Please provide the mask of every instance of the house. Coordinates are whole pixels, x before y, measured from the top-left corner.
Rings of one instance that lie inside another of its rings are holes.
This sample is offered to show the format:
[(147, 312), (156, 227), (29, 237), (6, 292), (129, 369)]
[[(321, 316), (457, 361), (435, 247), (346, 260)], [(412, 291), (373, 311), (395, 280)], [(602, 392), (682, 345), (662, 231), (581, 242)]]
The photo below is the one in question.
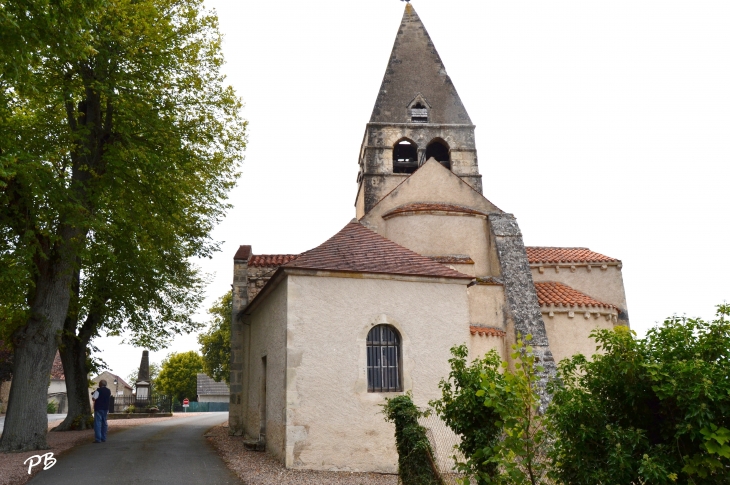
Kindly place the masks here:
[(122, 378), (105, 370), (97, 376), (92, 379), (93, 384), (92, 388), (95, 389), (98, 387), (101, 380), (106, 380), (107, 386), (110, 390), (113, 396), (121, 397), (132, 396), (133, 394), (133, 388)]
[(52, 365), (47, 397), (49, 403), (52, 401), (56, 403), (56, 412), (62, 414), (68, 412), (67, 393), (64, 371), (59, 352), (57, 351)]
[(205, 402), (228, 403), (230, 398), (229, 386), (224, 382), (217, 382), (212, 378), (207, 375), (202, 373), (197, 373), (197, 402)]
[(475, 129), (433, 44), (412, 5), (407, 4), (360, 152), (354, 218), (323, 244), (301, 254), (255, 254), (252, 247), (242, 244), (234, 256), (229, 432), (260, 440), (270, 453), (290, 468), (395, 473), (397, 464), (393, 425), (384, 421), (381, 406), (386, 398), (410, 391), (419, 407), (440, 396), (439, 381), (448, 376), (451, 347), (466, 343), (473, 358), (493, 350), (514, 365), (509, 349), (519, 335), (531, 334), (534, 353), (545, 369), (543, 383), (555, 369), (555, 361), (580, 352), (590, 355), (596, 351), (589, 332), (629, 324), (620, 261), (585, 248), (525, 247), (516, 218), (483, 195), (475, 143)]

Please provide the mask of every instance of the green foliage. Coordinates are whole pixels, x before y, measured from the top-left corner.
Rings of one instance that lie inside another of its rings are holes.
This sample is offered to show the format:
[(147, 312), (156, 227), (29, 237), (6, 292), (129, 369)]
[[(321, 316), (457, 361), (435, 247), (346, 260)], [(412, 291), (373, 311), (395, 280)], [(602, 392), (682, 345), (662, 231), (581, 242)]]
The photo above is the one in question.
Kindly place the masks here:
[(182, 353), (171, 353), (162, 363), (160, 372), (157, 381), (157, 391), (163, 394), (172, 396), (181, 401), (187, 397), (191, 402), (197, 400), (197, 374), (203, 372), (203, 359), (196, 351), (189, 351)]
[(590, 361), (580, 355), (560, 363), (557, 380), (553, 386), (553, 402), (549, 411), (555, 434), (554, 464), (557, 478), (564, 483), (579, 484), (642, 482), (656, 484), (689, 483), (698, 484), (730, 484), (730, 351), (730, 305), (719, 305), (715, 321), (673, 317), (648, 332), (645, 338), (639, 339), (627, 328), (619, 327), (612, 331), (603, 330), (592, 333), (602, 351)]
[(12, 372), (13, 354), (12, 349), (8, 346), (0, 339), (0, 383), (11, 380), (12, 378)]
[(55, 400), (52, 400), (47, 402), (47, 414), (55, 414), (57, 410), (57, 404)]
[[(456, 465), (467, 476), (462, 483), (469, 484), (470, 479), (478, 484), (512, 484), (516, 485), (549, 483), (547, 478), (548, 466), (547, 454), (549, 442), (545, 418), (539, 414), (540, 400), (539, 381), (544, 370), (536, 361), (532, 349), (519, 337), (517, 343), (512, 346), (512, 359), (515, 363), (513, 370), (493, 351), (467, 365), (468, 348), (462, 345), (451, 350), (454, 357), (449, 361), (452, 369), (448, 381), (441, 381), (442, 399), (431, 403), (444, 421), (463, 440), (459, 447), (466, 457), (466, 462)], [(532, 340), (529, 334), (524, 340)]]
[(396, 446), (399, 456), (398, 466), (400, 482), (404, 485), (442, 485), (442, 481), (434, 463), (432, 450), (426, 434), (426, 429), (417, 422), (423, 414), (412, 401), (410, 393), (390, 398), (386, 398), (386, 402), (383, 406), (386, 421), (394, 423), (395, 427)]
[(124, 411), (129, 414), (135, 413), (136, 411), (136, 406), (134, 405), (130, 405), (126, 407)]
[(198, 338), (203, 359), (203, 371), (217, 382), (224, 380), (229, 384), (230, 374), (231, 334), (232, 302), (232, 293), (229, 291), (216, 301), (208, 311), (213, 317), (207, 332), (200, 334)]
[(245, 142), (245, 124), (240, 115), (241, 102), (223, 81), (221, 41), (216, 14), (205, 10), (200, 0), (71, 0), (65, 2), (16, 1), (0, 3), (0, 171), (0, 338), (26, 326), (34, 300), (43, 303), (39, 282), (58, 272), (80, 274), (68, 313), (87, 338), (104, 329), (112, 335), (126, 333), (133, 344), (152, 349), (163, 347), (175, 334), (197, 328), (190, 318), (201, 299), (205, 281), (190, 258), (210, 256), (218, 247), (209, 234), (229, 206), (224, 201), (238, 176)]
[[(161, 366), (156, 363), (149, 363), (149, 372), (151, 388), (155, 390), (155, 384), (161, 370)], [(134, 387), (136, 384), (139, 372), (140, 371), (136, 370), (129, 374), (127, 378), (127, 382), (130, 386)]]
[(485, 406), (483, 397), (476, 396), (484, 380), (496, 382), (505, 380), (500, 372), (501, 360), (496, 351), (490, 351), (484, 358), (475, 360), (467, 365), (468, 349), (466, 345), (451, 348), (452, 357), (449, 361), (451, 368), (448, 380), (442, 380), (439, 385), (442, 392), (442, 399), (429, 402), (440, 417), (461, 439), (458, 449), (468, 458), (466, 462), (456, 464), (459, 471), (475, 478), (478, 484), (489, 483), (483, 477), (495, 477), (497, 473), (497, 462), (484, 460), (484, 449), (491, 450), (497, 445), (502, 433), (502, 425), (500, 416), (494, 407)]

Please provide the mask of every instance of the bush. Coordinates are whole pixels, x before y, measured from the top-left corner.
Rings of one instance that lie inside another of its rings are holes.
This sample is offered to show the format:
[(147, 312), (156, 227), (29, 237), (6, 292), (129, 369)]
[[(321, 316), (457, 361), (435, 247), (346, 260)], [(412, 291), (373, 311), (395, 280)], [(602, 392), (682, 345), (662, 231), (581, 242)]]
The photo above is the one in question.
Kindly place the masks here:
[(624, 327), (592, 333), (603, 353), (594, 356), (591, 362), (580, 354), (558, 364), (558, 380), (551, 386), (554, 394), (549, 412), (556, 439), (553, 457), (556, 479), (571, 484), (622, 483), (641, 482), (655, 484), (691, 483), (697, 485), (730, 484), (730, 323), (726, 318), (730, 313), (730, 305), (719, 305), (716, 320), (709, 323), (701, 320), (673, 317), (649, 331), (644, 339), (637, 339), (635, 333)]
[(124, 412), (131, 414), (136, 412), (136, 408), (135, 405), (129, 405), (128, 407), (124, 409)]
[(394, 423), (395, 427), (396, 446), (399, 456), (398, 464), (400, 481), (404, 485), (442, 485), (443, 483), (434, 464), (433, 453), (427, 437), (425, 428), (418, 423), (418, 418), (424, 414), (416, 407), (412, 401), (410, 393), (392, 398), (386, 398), (386, 402), (383, 406), (386, 421)]
[(55, 414), (57, 410), (57, 404), (55, 400), (52, 400), (47, 403), (47, 414)]

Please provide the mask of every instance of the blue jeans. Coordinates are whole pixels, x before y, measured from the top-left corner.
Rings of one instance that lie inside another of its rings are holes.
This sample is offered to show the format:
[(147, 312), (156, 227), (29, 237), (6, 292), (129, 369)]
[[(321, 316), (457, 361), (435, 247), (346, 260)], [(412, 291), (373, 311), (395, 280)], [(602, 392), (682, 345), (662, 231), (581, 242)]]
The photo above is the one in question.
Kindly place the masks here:
[(108, 425), (107, 424), (107, 418), (108, 410), (95, 410), (94, 417), (94, 423), (95, 441), (105, 442), (106, 441)]

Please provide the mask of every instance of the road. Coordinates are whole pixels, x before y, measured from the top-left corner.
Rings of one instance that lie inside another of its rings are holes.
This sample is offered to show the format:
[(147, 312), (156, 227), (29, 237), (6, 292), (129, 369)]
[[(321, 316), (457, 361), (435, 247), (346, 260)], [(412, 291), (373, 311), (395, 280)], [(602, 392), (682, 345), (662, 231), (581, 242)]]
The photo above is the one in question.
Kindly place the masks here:
[(128, 484), (180, 484), (241, 485), (241, 481), (226, 466), (203, 435), (210, 428), (226, 421), (228, 417), (228, 412), (215, 413), (203, 413), (193, 416), (151, 423), (109, 434), (107, 442), (98, 444), (91, 443), (80, 445), (57, 458), (57, 463), (48, 470), (42, 471), (27, 483), (34, 485), (51, 484), (55, 485), (89, 483), (101, 483), (105, 485)]
[[(57, 421), (65, 419), (66, 415), (67, 414), (48, 414), (48, 421), (49, 423), (55, 421)], [(4, 426), (5, 415), (1, 415), (3, 416), (0, 416), (0, 434), (2, 433)]]

